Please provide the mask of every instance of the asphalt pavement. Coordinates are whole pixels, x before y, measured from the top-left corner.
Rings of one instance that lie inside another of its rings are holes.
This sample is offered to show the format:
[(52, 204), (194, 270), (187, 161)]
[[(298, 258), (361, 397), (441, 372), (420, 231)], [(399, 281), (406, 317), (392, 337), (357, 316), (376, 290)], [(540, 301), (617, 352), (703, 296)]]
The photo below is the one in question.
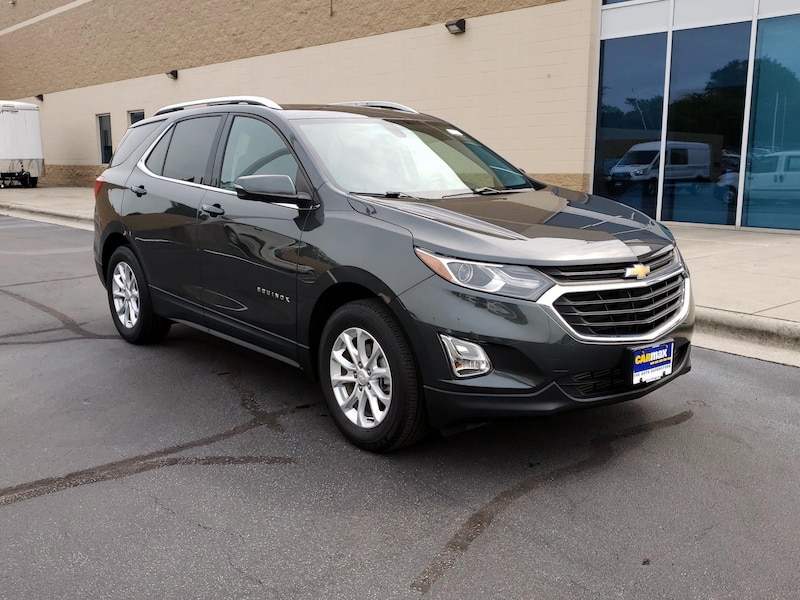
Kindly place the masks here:
[[(727, 227), (686, 223), (668, 222), (691, 273), (697, 311), (696, 345), (783, 364), (800, 366), (800, 232), (757, 229), (734, 229)], [(0, 189), (0, 214), (89, 229), (93, 226), (94, 197), (92, 188), (41, 186), (35, 189), (9, 188)]]

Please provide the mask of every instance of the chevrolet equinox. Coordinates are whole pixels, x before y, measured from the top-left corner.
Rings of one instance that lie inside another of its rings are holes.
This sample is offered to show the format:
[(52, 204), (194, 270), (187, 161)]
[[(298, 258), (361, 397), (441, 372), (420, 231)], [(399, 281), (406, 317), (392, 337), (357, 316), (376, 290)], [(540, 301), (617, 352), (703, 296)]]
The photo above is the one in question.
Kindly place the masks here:
[(161, 341), (174, 322), (189, 325), (308, 371), (318, 379), (335, 425), (350, 442), (372, 451), (389, 451), (419, 440), (429, 428), (443, 428), (501, 417), (519, 417), (619, 402), (643, 396), (689, 370), (694, 311), (689, 274), (669, 230), (637, 210), (607, 199), (540, 183), (454, 125), (393, 102), (347, 102), (338, 104), (281, 106), (260, 96), (204, 99), (169, 106), (128, 128), (107, 170), (96, 180), (94, 255), (99, 276), (106, 287), (112, 319), (121, 337), (135, 345)]

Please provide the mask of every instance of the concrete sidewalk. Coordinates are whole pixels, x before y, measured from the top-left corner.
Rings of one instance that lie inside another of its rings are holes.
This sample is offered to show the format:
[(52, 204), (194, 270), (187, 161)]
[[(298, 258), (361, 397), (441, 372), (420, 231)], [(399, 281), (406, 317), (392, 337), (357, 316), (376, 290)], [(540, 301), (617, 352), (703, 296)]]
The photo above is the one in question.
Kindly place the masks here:
[[(766, 230), (740, 230), (704, 225), (668, 223), (676, 238), (691, 273), (697, 309), (696, 345), (800, 367), (800, 233), (773, 232)], [(44, 187), (33, 189), (11, 188), (0, 189), (0, 214), (57, 223), (87, 229), (92, 229), (94, 200), (92, 188)]]

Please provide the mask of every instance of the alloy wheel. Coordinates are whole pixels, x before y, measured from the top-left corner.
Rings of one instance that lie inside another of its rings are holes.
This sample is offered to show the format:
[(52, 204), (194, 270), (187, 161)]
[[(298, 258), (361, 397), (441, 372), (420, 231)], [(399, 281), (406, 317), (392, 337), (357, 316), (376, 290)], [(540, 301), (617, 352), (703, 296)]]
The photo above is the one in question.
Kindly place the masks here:
[(125, 328), (130, 329), (134, 328), (139, 320), (140, 306), (140, 297), (138, 283), (134, 273), (130, 266), (124, 262), (119, 262), (114, 269), (112, 280), (112, 294), (115, 312), (119, 321)]
[(356, 327), (351, 327), (339, 334), (332, 347), (330, 357), (330, 381), (338, 406), (349, 421), (360, 428), (371, 429), (380, 425), (388, 414), (392, 398), (392, 376), (386, 356), (383, 349), (375, 338), (366, 330)]

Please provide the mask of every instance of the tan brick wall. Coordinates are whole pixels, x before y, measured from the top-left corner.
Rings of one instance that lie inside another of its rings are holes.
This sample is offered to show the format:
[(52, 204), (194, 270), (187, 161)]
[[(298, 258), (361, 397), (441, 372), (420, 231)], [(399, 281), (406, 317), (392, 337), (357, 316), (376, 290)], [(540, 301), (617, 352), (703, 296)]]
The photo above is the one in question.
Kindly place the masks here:
[(566, 188), (578, 191), (586, 192), (590, 192), (590, 174), (586, 173), (535, 173), (534, 177), (539, 180), (552, 185)]
[[(566, 1), (559, 0), (173, 0), (95, 0), (0, 36), (0, 98), (21, 98), (198, 66), (298, 49), (445, 22), (453, 18), (467, 18)], [(18, 0), (16, 7), (3, 1), (0, 16), (0, 30), (69, 3), (63, 0)]]
[(42, 184), (52, 186), (71, 186), (92, 187), (96, 178), (102, 173), (106, 166), (64, 165), (46, 165), (46, 175), (41, 180)]
[[(595, 0), (565, 0), (541, 6), (469, 18), (466, 35), (450, 36), (440, 22), (428, 26), (202, 66), (182, 69), (179, 81), (171, 81), (161, 73), (50, 93), (40, 103), (46, 163), (50, 181), (92, 183), (100, 157), (97, 114), (111, 114), (113, 147), (117, 147), (127, 125), (127, 111), (141, 109), (149, 117), (160, 106), (189, 99), (238, 94), (265, 95), (281, 103), (324, 102), (370, 98), (398, 101), (454, 122), (541, 180), (580, 190), (588, 190), (591, 171), (597, 78), (596, 41), (599, 6)], [(48, 169), (56, 165), (77, 170), (75, 176)]]
[(61, 7), (70, 3), (72, 0), (17, 0), (16, 4), (11, 5), (9, 0), (5, 0), (0, 7), (0, 31), (28, 20), (42, 15), (50, 11)]

